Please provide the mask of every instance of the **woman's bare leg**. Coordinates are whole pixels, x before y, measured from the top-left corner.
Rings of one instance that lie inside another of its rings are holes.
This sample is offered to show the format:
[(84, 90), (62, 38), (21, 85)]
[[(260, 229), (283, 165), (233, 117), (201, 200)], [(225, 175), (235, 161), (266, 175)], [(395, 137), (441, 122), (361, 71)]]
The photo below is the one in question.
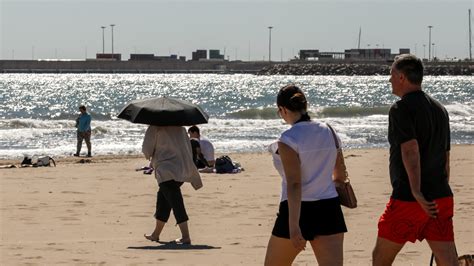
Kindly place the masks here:
[(149, 240), (152, 241), (159, 241), (159, 238), (162, 231), (166, 223), (157, 219), (156, 218), (156, 223), (155, 228), (152, 234), (148, 235), (145, 234), (144, 237)]
[(323, 266), (343, 266), (343, 242), (344, 236), (343, 232), (338, 234), (323, 236), (317, 236), (314, 240), (310, 241), (312, 248), (318, 262), (318, 265)]
[(179, 224), (178, 225), (180, 229), (182, 236), (181, 238), (176, 240), (177, 243), (186, 244), (191, 244), (191, 240), (189, 232), (188, 223), (187, 221), (186, 221)]
[(272, 235), (269, 241), (266, 253), (264, 265), (268, 266), (283, 265), (291, 265), (294, 260), (300, 251), (295, 248), (292, 243), (289, 239), (277, 237)]

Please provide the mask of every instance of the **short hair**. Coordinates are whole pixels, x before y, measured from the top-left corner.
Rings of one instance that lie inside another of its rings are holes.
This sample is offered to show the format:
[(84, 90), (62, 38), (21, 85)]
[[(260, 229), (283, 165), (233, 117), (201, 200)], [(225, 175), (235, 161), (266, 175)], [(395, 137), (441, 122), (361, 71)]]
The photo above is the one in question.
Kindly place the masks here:
[(80, 107), (79, 105), (79, 109), (81, 109), (85, 111), (86, 111), (86, 106), (85, 105), (81, 105)]
[(188, 133), (196, 133), (200, 134), (200, 131), (198, 127), (194, 125), (192, 126), (188, 129)]
[(277, 106), (281, 106), (286, 108), (291, 111), (295, 112), (300, 111), (307, 112), (307, 101), (305, 96), (302, 90), (298, 87), (294, 85), (288, 85), (282, 88), (281, 88), (277, 96)]
[(396, 70), (404, 74), (409, 82), (413, 83), (411, 84), (421, 85), (423, 78), (423, 65), (421, 60), (414, 55), (410, 54), (403, 54), (396, 56), (393, 65)]

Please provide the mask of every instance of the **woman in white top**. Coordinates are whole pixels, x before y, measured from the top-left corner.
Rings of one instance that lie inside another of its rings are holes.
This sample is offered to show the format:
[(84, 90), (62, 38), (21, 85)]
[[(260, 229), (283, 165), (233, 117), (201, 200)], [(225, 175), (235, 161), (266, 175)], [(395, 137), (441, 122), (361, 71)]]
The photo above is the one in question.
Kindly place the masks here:
[(180, 239), (174, 241), (179, 244), (191, 244), (191, 240), (188, 228), (188, 218), (180, 188), (184, 182), (189, 182), (196, 190), (202, 187), (201, 178), (194, 164), (192, 157), (191, 144), (186, 132), (185, 128), (178, 126), (150, 126), (146, 132), (142, 147), (142, 151), (147, 159), (151, 160), (152, 167), (155, 169), (155, 174), (159, 187), (157, 198), (155, 214), (156, 223), (153, 233), (149, 235), (144, 235), (146, 239), (158, 242), (161, 232), (169, 217), (172, 209), (182, 235)]
[(277, 97), (278, 113), (285, 122), (291, 125), (291, 128), (283, 132), (277, 143), (270, 146), (275, 166), (282, 178), (282, 190), (279, 211), (266, 252), (265, 265), (291, 265), (293, 261), (301, 250), (305, 249), (306, 242), (309, 241), (319, 265), (343, 265), (343, 235), (347, 230), (339, 200), (332, 177), (337, 153), (332, 133), (327, 125), (311, 120), (307, 112), (307, 102), (304, 93), (297, 87), (292, 84), (281, 89)]

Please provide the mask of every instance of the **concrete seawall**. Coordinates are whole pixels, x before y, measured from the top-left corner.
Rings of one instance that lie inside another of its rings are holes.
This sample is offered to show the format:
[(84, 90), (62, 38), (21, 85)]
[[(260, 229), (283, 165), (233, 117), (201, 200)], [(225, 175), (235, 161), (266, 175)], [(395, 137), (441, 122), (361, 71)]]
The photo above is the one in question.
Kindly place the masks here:
[[(253, 62), (231, 61), (181, 61), (177, 60), (161, 61), (102, 61), (98, 60), (82, 61), (49, 61), (27, 60), (0, 60), (0, 73), (223, 73), (247, 73), (263, 75), (388, 75), (391, 63), (383, 61), (318, 61), (274, 62), (257, 61)], [(425, 62), (425, 75), (474, 75), (474, 62)]]
[(211, 61), (124, 61), (46, 61), (24, 60), (0, 60), (0, 73), (230, 73), (255, 73), (263, 68), (272, 64), (268, 62), (233, 62)]

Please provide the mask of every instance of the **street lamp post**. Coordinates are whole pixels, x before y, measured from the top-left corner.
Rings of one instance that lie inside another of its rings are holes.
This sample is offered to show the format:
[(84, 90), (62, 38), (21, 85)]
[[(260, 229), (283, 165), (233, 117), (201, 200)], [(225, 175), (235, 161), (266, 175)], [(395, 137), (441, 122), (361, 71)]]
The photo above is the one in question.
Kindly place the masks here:
[(274, 26), (270, 26), (268, 27), (269, 31), (269, 59), (268, 57), (270, 63), (271, 61), (271, 31), (273, 27)]
[(432, 43), (433, 57), (433, 61), (436, 57), (435, 52), (435, 43)]
[(101, 26), (102, 30), (102, 36), (103, 46), (102, 44), (103, 48), (103, 52), (102, 52), (104, 55), (105, 51), (105, 31), (104, 31), (106, 27), (105, 26)]
[(114, 53), (114, 30), (113, 32), (115, 24), (110, 24), (111, 28), (111, 38), (112, 46), (111, 44), (112, 50), (112, 56)]
[(423, 59), (427, 58), (426, 57), (426, 44), (423, 44)]
[(472, 39), (471, 22), (471, 9), (468, 10), (469, 18), (469, 58), (471, 62), (472, 60)]
[(429, 45), (429, 54), (428, 61), (432, 60), (431, 59), (431, 44), (430, 46), (431, 42), (431, 29), (434, 27), (430, 25), (428, 26), (429, 30), (429, 40), (428, 45), (429, 43), (428, 47)]

